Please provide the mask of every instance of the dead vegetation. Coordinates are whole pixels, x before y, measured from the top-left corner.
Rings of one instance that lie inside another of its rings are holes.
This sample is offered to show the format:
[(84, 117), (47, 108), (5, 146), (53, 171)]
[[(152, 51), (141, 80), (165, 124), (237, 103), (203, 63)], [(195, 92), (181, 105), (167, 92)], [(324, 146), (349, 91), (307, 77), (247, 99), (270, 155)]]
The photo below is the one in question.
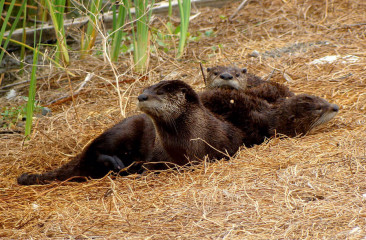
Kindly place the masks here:
[[(216, 37), (203, 37), (200, 41), (190, 42), (185, 59), (177, 63), (170, 54), (159, 52), (151, 55), (151, 72), (145, 77), (134, 76), (129, 69), (130, 60), (126, 58), (116, 69), (121, 93), (119, 97), (115, 89), (116, 78), (109, 65), (97, 58), (75, 61), (70, 68), (77, 76), (70, 79), (73, 90), (77, 89), (89, 72), (95, 75), (73, 101), (51, 106), (54, 115), (37, 119), (32, 140), (24, 143), (21, 135), (0, 135), (1, 160), (0, 165), (0, 237), (14, 239), (43, 238), (178, 239), (359, 239), (366, 237), (366, 51), (366, 3), (357, 0), (295, 1), (252, 1), (230, 23), (219, 16), (231, 16), (239, 2), (222, 9), (198, 9), (202, 13), (192, 21), (190, 33), (203, 29), (214, 29)], [(301, 138), (272, 139), (266, 143), (249, 149), (244, 148), (231, 160), (195, 166), (193, 170), (169, 171), (156, 175), (120, 177), (114, 180), (109, 177), (84, 183), (56, 183), (44, 186), (19, 187), (14, 179), (23, 172), (43, 172), (64, 164), (70, 156), (78, 153), (91, 140), (105, 129), (121, 120), (120, 98), (127, 116), (136, 113), (135, 99), (144, 87), (164, 77), (168, 79), (179, 78), (192, 84), (199, 91), (203, 84), (199, 68), (199, 61), (204, 61), (206, 66), (235, 63), (260, 76), (268, 77), (273, 70), (272, 80), (284, 83), (297, 93), (307, 93), (323, 97), (341, 106), (339, 114), (324, 126)], [(71, 88), (66, 74), (51, 70), (39, 83), (38, 99), (45, 104), (59, 97)], [(355, 56), (356, 61), (339, 60), (332, 63), (310, 64), (313, 60), (332, 55)], [(267, 54), (273, 52), (281, 52), (277, 57)], [(252, 52), (257, 51), (256, 57), (251, 57)]]

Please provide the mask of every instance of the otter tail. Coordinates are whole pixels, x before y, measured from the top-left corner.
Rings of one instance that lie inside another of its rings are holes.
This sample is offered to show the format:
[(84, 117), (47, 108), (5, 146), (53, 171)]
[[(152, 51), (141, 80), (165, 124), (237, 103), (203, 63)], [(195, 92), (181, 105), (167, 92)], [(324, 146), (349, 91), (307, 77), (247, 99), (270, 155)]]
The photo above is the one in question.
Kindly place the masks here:
[(31, 185), (46, 184), (52, 181), (56, 180), (63, 181), (73, 177), (77, 177), (72, 179), (74, 181), (85, 181), (85, 177), (81, 177), (80, 170), (80, 161), (79, 156), (78, 156), (69, 162), (54, 170), (40, 174), (33, 174), (25, 173), (18, 177), (17, 180), (18, 184), (23, 185)]

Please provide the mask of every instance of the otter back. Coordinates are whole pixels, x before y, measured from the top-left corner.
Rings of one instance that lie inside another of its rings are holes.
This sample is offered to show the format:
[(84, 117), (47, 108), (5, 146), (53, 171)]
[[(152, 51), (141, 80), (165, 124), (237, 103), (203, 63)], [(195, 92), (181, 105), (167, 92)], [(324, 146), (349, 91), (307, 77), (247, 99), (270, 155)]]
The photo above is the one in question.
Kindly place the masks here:
[(315, 127), (327, 122), (335, 116), (339, 109), (337, 105), (328, 103), (327, 101), (319, 97), (303, 94), (290, 97), (275, 105), (271, 104), (260, 98), (249, 95), (243, 92), (229, 90), (218, 89), (214, 90), (208, 90), (200, 93), (200, 97), (204, 105), (213, 112), (220, 115), (225, 119), (243, 131), (244, 136), (243, 143), (249, 147), (253, 145), (262, 143), (264, 139), (272, 137), (276, 134), (283, 134), (292, 137), (306, 133)]

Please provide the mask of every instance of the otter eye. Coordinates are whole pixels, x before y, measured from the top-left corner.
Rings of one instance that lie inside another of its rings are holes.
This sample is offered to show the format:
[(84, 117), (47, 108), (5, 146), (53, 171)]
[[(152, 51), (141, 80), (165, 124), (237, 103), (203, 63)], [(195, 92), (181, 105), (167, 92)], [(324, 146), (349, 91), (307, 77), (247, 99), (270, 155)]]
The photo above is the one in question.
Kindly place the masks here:
[(322, 109), (321, 107), (316, 107), (315, 110), (319, 112), (323, 110)]
[(239, 77), (240, 75), (240, 73), (236, 73), (236, 75), (234, 76)]
[(155, 93), (158, 95), (162, 95), (163, 93), (163, 91), (161, 90), (159, 90)]
[(215, 74), (217, 77), (218, 73), (219, 72), (214, 72), (214, 76)]

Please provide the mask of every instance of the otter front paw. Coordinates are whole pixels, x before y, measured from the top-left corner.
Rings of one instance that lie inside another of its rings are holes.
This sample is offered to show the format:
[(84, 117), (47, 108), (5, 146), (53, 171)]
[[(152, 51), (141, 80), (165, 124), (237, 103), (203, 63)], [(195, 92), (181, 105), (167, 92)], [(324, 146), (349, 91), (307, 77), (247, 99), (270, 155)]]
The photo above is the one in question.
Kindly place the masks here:
[(121, 159), (116, 156), (111, 156), (102, 154), (98, 157), (97, 162), (98, 162), (109, 168), (111, 168), (109, 169), (115, 172), (118, 172), (122, 169), (126, 167), (121, 160)]

